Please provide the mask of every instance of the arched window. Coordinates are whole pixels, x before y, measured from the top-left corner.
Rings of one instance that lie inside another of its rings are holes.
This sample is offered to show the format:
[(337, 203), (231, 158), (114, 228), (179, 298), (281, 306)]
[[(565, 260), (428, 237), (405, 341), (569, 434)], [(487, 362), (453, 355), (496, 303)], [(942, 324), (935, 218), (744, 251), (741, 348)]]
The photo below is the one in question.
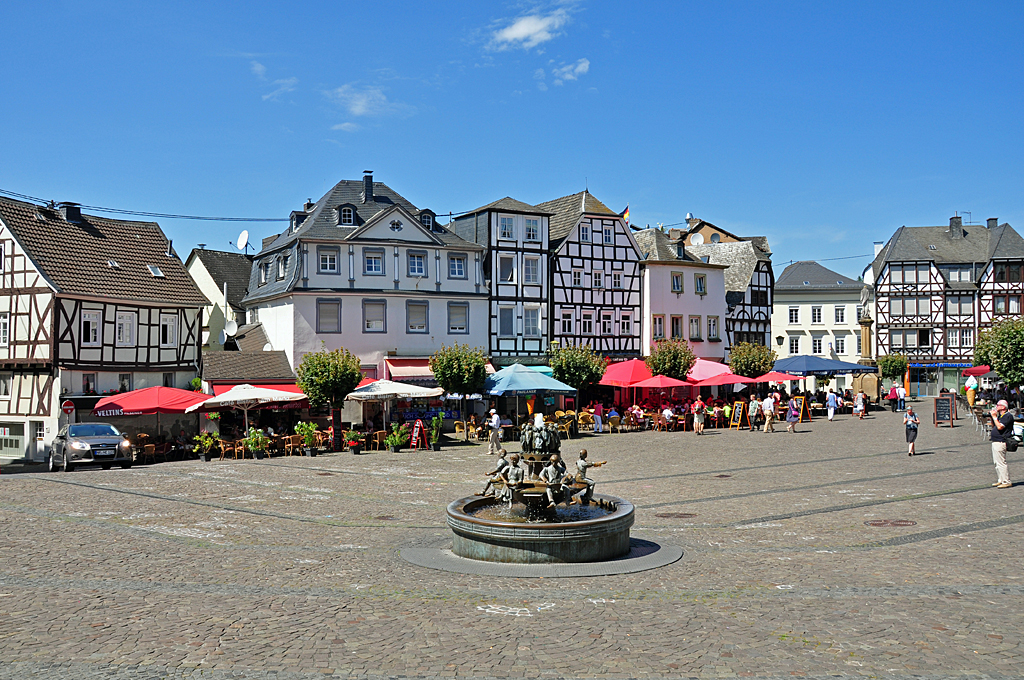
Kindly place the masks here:
[(433, 228), (433, 218), (431, 214), (427, 213), (421, 213), (419, 216), (421, 223), (428, 228)]
[(340, 210), (340, 225), (354, 225), (354, 213), (352, 208), (348, 207), (342, 207)]

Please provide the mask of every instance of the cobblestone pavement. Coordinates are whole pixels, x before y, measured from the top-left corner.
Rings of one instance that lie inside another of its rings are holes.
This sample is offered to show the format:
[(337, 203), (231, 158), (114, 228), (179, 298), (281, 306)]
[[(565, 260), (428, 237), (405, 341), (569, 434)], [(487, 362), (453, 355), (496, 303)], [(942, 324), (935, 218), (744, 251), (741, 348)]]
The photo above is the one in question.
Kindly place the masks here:
[[(684, 548), (684, 559), (661, 569), (627, 575), (571, 579), (507, 579), (456, 574), (411, 566), (397, 554), (404, 546), (437, 547), (450, 543), (443, 518), (446, 503), (479, 490), (492, 461), (484, 446), (460, 445), (442, 451), (237, 461), (168, 463), (122, 470), (0, 475), (0, 678), (126, 678), (503, 677), (829, 677), (1008, 678), (1022, 675), (1024, 486), (998, 490), (988, 444), (968, 419), (954, 429), (923, 426), (916, 458), (907, 457), (900, 415), (883, 411), (862, 422), (847, 416), (801, 425), (797, 434), (734, 432), (589, 434), (562, 445), (571, 461), (581, 445), (609, 465), (593, 473), (600, 491), (632, 499), (638, 510), (633, 536)], [(1024, 476), (1024, 454), (1010, 454), (1010, 475)], [(899, 519), (917, 524), (871, 528), (866, 521)], [(922, 402), (922, 422), (930, 423), (930, 409)]]

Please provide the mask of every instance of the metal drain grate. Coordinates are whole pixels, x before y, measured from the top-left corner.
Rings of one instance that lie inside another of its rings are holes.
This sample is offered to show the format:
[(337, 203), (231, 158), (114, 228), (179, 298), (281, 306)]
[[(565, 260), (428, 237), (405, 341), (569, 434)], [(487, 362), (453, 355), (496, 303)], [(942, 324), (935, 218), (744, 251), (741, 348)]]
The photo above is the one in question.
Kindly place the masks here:
[(885, 519), (881, 520), (872, 520), (864, 522), (865, 526), (876, 527), (907, 527), (916, 525), (917, 522), (909, 520), (894, 520)]
[(393, 521), (399, 519), (395, 517), (388, 515), (380, 515), (382, 516), (378, 516), (374, 517), (375, 520), (388, 521)]
[(325, 472), (321, 472), (323, 473), (317, 473), (319, 477), (320, 476), (333, 476), (333, 473)]
[(716, 478), (729, 478), (733, 475), (723, 474), (718, 474), (720, 475), (715, 475)]
[(695, 513), (656, 513), (655, 516), (661, 518), (667, 518), (680, 519), (693, 518), (698, 515)]

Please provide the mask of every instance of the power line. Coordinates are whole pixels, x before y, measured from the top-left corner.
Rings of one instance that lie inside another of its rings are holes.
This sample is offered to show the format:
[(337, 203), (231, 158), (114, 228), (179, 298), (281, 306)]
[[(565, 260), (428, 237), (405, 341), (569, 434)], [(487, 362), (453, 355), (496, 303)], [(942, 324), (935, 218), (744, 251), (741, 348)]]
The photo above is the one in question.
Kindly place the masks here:
[[(848, 256), (841, 257), (827, 258), (816, 260), (816, 262), (831, 261), (852, 259), (856, 259), (868, 257), (874, 257), (874, 254), (868, 254), (864, 255)], [(780, 262), (773, 262), (772, 265), (785, 265), (792, 264), (799, 261), (793, 260), (788, 261)]]
[[(94, 211), (126, 215), (152, 217), (166, 219), (185, 219), (207, 221), (236, 222), (287, 222), (290, 218), (252, 218), (238, 217), (204, 216), (137, 211), (88, 205), (82, 204), (81, 208)], [(18, 193), (0, 188), (0, 194), (18, 198), (40, 204), (54, 203), (41, 198)]]

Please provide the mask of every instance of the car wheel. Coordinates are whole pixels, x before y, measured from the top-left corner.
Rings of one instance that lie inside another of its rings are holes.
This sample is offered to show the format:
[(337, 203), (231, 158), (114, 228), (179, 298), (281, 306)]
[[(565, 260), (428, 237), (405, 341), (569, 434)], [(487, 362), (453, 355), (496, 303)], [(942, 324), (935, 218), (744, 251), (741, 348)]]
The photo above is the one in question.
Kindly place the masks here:
[(71, 463), (70, 465), (68, 455), (66, 452), (63, 455), (63, 465), (62, 469), (65, 473), (74, 471), (74, 467)]
[(52, 452), (48, 455), (47, 464), (47, 468), (49, 472), (56, 472), (58, 469), (56, 465), (55, 465), (53, 453)]

